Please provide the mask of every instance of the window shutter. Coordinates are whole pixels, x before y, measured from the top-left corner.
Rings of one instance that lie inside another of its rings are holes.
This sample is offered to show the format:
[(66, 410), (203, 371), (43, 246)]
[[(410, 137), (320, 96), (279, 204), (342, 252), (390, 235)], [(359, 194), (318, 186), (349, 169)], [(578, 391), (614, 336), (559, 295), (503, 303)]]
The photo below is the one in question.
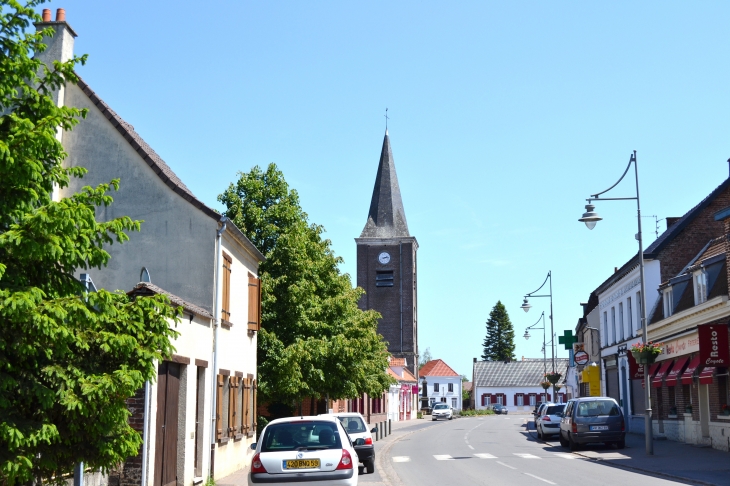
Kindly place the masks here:
[(232, 438), (235, 437), (236, 429), (236, 421), (237, 389), (236, 391), (238, 377), (234, 376), (229, 376), (229, 399), (228, 422), (228, 436)]
[(252, 426), (251, 431), (250, 429), (251, 434), (255, 433), (257, 429), (257, 383), (255, 379), (252, 379), (251, 387), (252, 407), (251, 405), (252, 412), (252, 416), (251, 420)]
[(230, 283), (232, 262), (232, 258), (223, 251), (223, 288), (222, 311), (221, 319), (231, 323), (230, 304)]
[(260, 279), (257, 278), (249, 274), (248, 283), (248, 329), (251, 330), (256, 331), (260, 330), (261, 308), (261, 290)]
[(243, 433), (248, 434), (250, 430), (249, 426), (250, 422), (250, 381), (248, 377), (244, 379), (243, 408), (244, 409), (243, 416)]
[(224, 376), (219, 374), (217, 377), (217, 389), (216, 412), (216, 439), (219, 440), (223, 437), (222, 424), (222, 408), (223, 394)]
[(518, 405), (517, 401), (518, 403), (517, 393), (515, 393), (513, 398), (514, 404), (514, 406), (517, 406)]

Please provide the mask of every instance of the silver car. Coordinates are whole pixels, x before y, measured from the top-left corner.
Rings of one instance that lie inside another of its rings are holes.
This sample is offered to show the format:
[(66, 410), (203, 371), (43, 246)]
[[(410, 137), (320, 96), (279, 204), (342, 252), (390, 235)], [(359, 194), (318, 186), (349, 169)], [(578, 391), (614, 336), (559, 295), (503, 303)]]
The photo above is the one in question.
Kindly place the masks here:
[(560, 425), (563, 413), (566, 406), (565, 404), (545, 403), (540, 406), (535, 418), (535, 425), (538, 438), (544, 439), (549, 435), (559, 434), (560, 429)]
[(564, 447), (568, 447), (573, 451), (578, 449), (581, 445), (600, 442), (615, 445), (620, 449), (625, 448), (625, 422), (623, 414), (618, 404), (612, 397), (586, 397), (569, 400), (560, 422), (560, 444)]
[(453, 417), (453, 412), (451, 406), (445, 403), (438, 403), (433, 406), (432, 412), (432, 420), (434, 421), (440, 418), (451, 420)]

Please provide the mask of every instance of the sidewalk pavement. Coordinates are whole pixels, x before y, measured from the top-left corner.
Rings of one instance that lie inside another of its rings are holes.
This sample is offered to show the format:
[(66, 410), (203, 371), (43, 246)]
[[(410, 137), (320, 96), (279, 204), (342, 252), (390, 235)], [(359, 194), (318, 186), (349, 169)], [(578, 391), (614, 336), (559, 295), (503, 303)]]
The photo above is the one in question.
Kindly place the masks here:
[(595, 447), (579, 450), (576, 454), (608, 465), (651, 474), (669, 479), (689, 481), (693, 483), (711, 486), (730, 486), (730, 455), (726, 452), (707, 447), (699, 447), (688, 444), (667, 440), (654, 440), (654, 455), (650, 456), (646, 455), (644, 435), (628, 433), (626, 437), (626, 449), (618, 450), (610, 448)]

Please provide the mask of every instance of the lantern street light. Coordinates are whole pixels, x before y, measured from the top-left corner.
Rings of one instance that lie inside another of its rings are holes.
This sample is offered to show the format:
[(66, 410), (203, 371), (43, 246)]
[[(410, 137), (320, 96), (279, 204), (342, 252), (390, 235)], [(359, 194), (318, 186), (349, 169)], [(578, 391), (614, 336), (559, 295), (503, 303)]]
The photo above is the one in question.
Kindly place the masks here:
[[(550, 312), (551, 336), (554, 334), (553, 306), (552, 293), (552, 280), (551, 271), (548, 271), (546, 278), (542, 285), (534, 291), (525, 295), (521, 307), (527, 313), (532, 306), (528, 303), (528, 297), (548, 297), (550, 300)], [(541, 295), (534, 295), (543, 288), (548, 281), (550, 282), (549, 287), (549, 293)], [(555, 356), (554, 347), (551, 345), (552, 368), (552, 372), (555, 373)], [(556, 392), (555, 386), (553, 384), (553, 396), (555, 396)]]
[[(542, 349), (543, 355), (544, 371), (545, 375), (547, 373), (546, 368), (546, 356), (545, 349), (546, 351), (545, 333), (544, 312), (543, 310), (540, 317), (536, 323), (526, 328), (525, 333), (523, 337), (527, 340), (530, 336), (529, 331), (530, 329), (539, 330), (543, 330), (543, 345)], [(542, 327), (534, 327), (541, 322), (542, 322)]]
[[(636, 200), (637, 206), (637, 212), (638, 232), (636, 236), (638, 243), (638, 253), (640, 280), (640, 299), (641, 321), (643, 334), (642, 341), (645, 345), (648, 341), (648, 334), (646, 317), (644, 263), (639, 189), (638, 170), (636, 154), (634, 149), (624, 173), (616, 183), (604, 191), (597, 193), (586, 199), (588, 203), (585, 207), (587, 211), (578, 221), (585, 223), (588, 228), (592, 229), (598, 221), (603, 220), (596, 212), (592, 201), (603, 200), (609, 201), (618, 200)], [(634, 165), (636, 197), (612, 198), (601, 198), (600, 196), (611, 190), (621, 182), (628, 172), (632, 164)], [(647, 379), (647, 384), (644, 388), (646, 406), (645, 415), (645, 446), (647, 455), (653, 455), (653, 440), (651, 398), (651, 389)]]

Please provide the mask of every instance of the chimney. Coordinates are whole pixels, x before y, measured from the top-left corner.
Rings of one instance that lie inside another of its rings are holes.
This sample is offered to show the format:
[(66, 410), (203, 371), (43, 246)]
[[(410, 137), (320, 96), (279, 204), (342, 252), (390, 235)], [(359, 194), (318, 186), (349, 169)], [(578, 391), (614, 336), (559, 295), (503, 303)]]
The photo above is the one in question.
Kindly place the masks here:
[(473, 363), (476, 363), (477, 362), (477, 358), (475, 356), (473, 359)]
[(680, 219), (682, 218), (678, 217), (666, 217), (667, 230), (672, 226)]
[[(51, 22), (51, 13), (50, 9), (44, 9), (42, 13), (42, 21), (35, 24), (37, 30), (43, 30), (50, 27), (56, 32), (50, 37), (44, 37), (43, 42), (47, 47), (45, 51), (41, 53), (37, 53), (36, 57), (50, 68), (52, 68), (53, 61), (65, 62), (73, 58), (74, 52), (74, 39), (78, 36), (66, 21), (66, 14), (64, 9), (60, 8), (56, 10), (56, 20)], [(54, 101), (61, 107), (64, 103), (64, 98), (65, 90), (62, 86), (59, 91), (53, 94)]]
[(618, 270), (618, 267), (614, 267), (614, 272), (615, 274)]

